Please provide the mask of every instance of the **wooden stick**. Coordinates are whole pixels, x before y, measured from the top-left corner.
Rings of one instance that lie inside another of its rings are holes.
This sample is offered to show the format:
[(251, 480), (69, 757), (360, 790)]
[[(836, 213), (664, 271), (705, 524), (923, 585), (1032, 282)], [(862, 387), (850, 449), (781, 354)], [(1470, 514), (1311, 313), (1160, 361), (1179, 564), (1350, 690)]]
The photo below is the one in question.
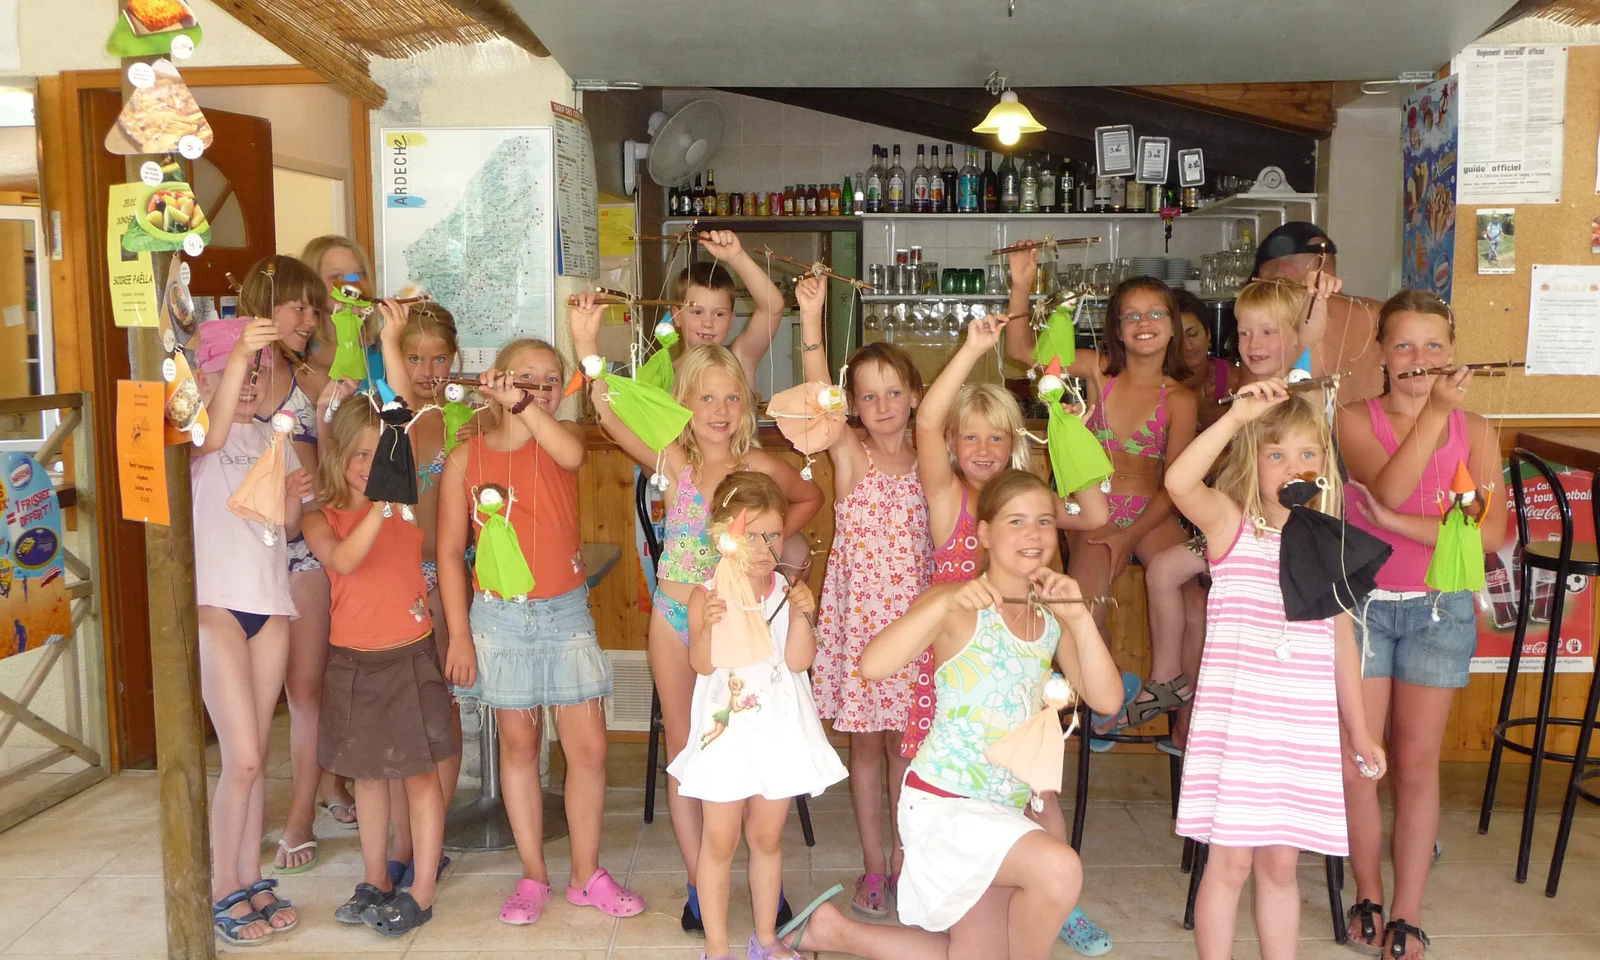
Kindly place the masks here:
[(1496, 361), (1442, 366), (1417, 369), (1397, 374), (1396, 379), (1404, 379), (1432, 375), (1449, 375), (1463, 369), (1472, 371), (1474, 376), (1508, 376), (1511, 369), (1525, 368), (1525, 361)]
[[(434, 387), (449, 384), (455, 384), (470, 387), (483, 387), (481, 379), (468, 377), (434, 377), (431, 382)], [(553, 392), (557, 387), (552, 384), (532, 381), (521, 377), (511, 377), (511, 382), (521, 389), (545, 392)]]
[(819, 262), (809, 264), (794, 258), (779, 254), (765, 246), (758, 252), (770, 259), (800, 268), (805, 274), (801, 277), (795, 278), (796, 283), (807, 275), (825, 277), (850, 285), (865, 293), (876, 293), (876, 288), (870, 283), (838, 274)]
[[(1339, 375), (1330, 375), (1287, 384), (1287, 392), (1296, 393), (1330, 387), (1336, 387), (1339, 380)], [(1239, 398), (1242, 394), (1232, 394), (1218, 400), (1218, 404), (1228, 404)]]
[(1030, 249), (1053, 249), (1060, 246), (1075, 245), (1084, 245), (1102, 242), (1102, 238), (1096, 236), (1076, 238), (1064, 238), (1058, 239), (1047, 234), (1043, 239), (1022, 241), (1008, 246), (992, 250), (990, 255), (1003, 255)]
[[(597, 305), (652, 306), (659, 306), (675, 308), (693, 307), (697, 305), (695, 301), (681, 301), (641, 298), (609, 291), (596, 292), (594, 301)], [(568, 306), (576, 306), (580, 300), (576, 294), (568, 297)]]
[(1025, 604), (1037, 602), (1045, 605), (1057, 603), (1104, 604), (1108, 606), (1117, 606), (1117, 602), (1114, 596), (1103, 596), (1068, 598), (1062, 598), (1058, 599), (1034, 595), (1033, 596), (1017, 598), (1013, 597), (1002, 597), (1003, 601), (1007, 603)]

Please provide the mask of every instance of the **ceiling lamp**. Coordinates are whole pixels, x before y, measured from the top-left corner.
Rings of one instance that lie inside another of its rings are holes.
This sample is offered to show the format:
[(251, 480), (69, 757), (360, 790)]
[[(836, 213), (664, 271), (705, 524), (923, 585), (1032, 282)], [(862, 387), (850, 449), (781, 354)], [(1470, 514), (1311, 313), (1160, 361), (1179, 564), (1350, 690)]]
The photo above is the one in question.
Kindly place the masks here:
[(1033, 133), (1044, 132), (1047, 128), (1038, 122), (1024, 105), (1020, 103), (1016, 93), (1007, 88), (1006, 80), (995, 71), (986, 79), (985, 88), (992, 94), (998, 94), (1000, 99), (980, 124), (973, 128), (975, 133), (995, 135), (1003, 145), (1010, 146), (1016, 144), (1022, 133)]

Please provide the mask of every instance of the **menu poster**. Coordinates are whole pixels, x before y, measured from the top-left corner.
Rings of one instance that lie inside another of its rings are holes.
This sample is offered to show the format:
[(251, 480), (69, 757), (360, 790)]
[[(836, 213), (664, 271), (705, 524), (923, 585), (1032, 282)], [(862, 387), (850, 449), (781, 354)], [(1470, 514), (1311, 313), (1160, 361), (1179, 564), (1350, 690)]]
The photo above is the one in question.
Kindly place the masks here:
[(1526, 373), (1530, 375), (1595, 375), (1600, 369), (1600, 266), (1556, 265), (1536, 264), (1532, 267)]
[(157, 327), (159, 319), (155, 280), (150, 252), (129, 252), (123, 246), (122, 239), (139, 208), (140, 197), (149, 190), (143, 183), (112, 184), (109, 190), (106, 249), (114, 325), (118, 327)]
[(599, 203), (592, 140), (582, 112), (552, 101), (555, 155), (558, 243), (558, 273), (567, 276), (596, 277), (599, 269)]
[(1552, 45), (1468, 47), (1456, 60), (1460, 79), (1460, 161), (1457, 200), (1462, 205), (1558, 203), (1561, 196), (1564, 137), (1567, 47)]
[(125, 520), (170, 524), (164, 449), (164, 385), (159, 382), (118, 381), (116, 416), (116, 454), (122, 515)]

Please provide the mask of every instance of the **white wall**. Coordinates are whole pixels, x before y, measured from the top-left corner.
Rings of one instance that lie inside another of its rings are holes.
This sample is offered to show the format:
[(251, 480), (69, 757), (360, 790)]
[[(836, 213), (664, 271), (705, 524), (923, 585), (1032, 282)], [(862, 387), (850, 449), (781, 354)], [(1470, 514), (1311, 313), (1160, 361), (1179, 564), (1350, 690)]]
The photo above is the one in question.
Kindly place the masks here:
[(1336, 125), (1322, 160), (1329, 164), (1327, 210), (1323, 224), (1339, 248), (1338, 270), (1348, 292), (1383, 300), (1399, 289), (1402, 172), (1400, 107), (1391, 105), (1367, 107), (1358, 102), (1337, 110)]
[[(69, 70), (116, 69), (120, 62), (104, 50), (117, 15), (114, 0), (21, 0), (19, 11), (19, 38), (24, 76), (50, 75)], [(196, 66), (292, 64), (296, 61), (207, 0), (188, 0), (204, 35), (188, 65)]]

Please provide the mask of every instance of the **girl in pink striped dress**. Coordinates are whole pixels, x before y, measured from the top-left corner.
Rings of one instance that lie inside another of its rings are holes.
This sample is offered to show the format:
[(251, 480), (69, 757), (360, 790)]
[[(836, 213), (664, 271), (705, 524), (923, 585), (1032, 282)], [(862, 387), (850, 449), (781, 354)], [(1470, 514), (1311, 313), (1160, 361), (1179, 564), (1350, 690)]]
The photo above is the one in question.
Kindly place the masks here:
[[(1295, 955), (1300, 909), (1296, 867), (1300, 850), (1342, 856), (1348, 852), (1340, 739), (1342, 723), (1369, 776), (1381, 776), (1386, 762), (1381, 745), (1367, 728), (1361, 695), (1360, 650), (1349, 613), (1321, 621), (1287, 622), (1279, 582), (1280, 531), (1289, 514), (1276, 495), (1290, 480), (1310, 472), (1331, 481), (1320, 507), (1337, 515), (1342, 499), (1327, 420), (1306, 398), (1289, 396), (1282, 379), (1249, 384), (1218, 422), (1200, 435), (1167, 470), (1166, 486), (1176, 505), (1206, 535), (1214, 585), (1208, 601), (1207, 638), (1197, 683), (1177, 819), (1177, 834), (1210, 844), (1210, 855), (1196, 904), (1195, 926), (1199, 960), (1226, 960), (1232, 953), (1238, 902), (1245, 881), (1254, 873), (1256, 922), (1263, 960), (1284, 960)], [(1213, 490), (1204, 485), (1205, 474), (1232, 441)]]

